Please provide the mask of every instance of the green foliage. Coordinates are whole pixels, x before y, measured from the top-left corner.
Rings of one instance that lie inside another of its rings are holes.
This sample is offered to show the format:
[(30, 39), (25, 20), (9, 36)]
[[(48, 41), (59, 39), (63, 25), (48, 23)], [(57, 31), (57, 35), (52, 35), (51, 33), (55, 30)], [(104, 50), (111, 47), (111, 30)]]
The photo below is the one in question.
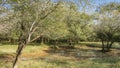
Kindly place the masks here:
[(84, 13), (75, 12), (71, 12), (71, 15), (68, 20), (67, 25), (69, 29), (69, 37), (73, 38), (73, 39), (77, 38), (78, 39), (85, 40), (89, 37), (87, 35), (89, 34), (91, 30), (90, 25), (90, 20), (91, 20), (89, 15), (88, 15)]
[(106, 11), (110, 12), (114, 10), (116, 10), (120, 12), (120, 4), (118, 3), (111, 2), (113, 3), (109, 3), (101, 6), (100, 11), (101, 13)]
[(119, 33), (120, 29), (119, 17), (120, 19), (119, 14), (119, 9), (115, 7), (118, 7), (118, 4), (112, 3), (110, 3), (104, 6), (101, 6), (101, 11), (100, 9), (101, 12), (98, 19), (98, 22), (95, 26), (94, 30), (97, 36), (102, 42), (102, 48), (103, 52), (106, 46), (107, 47), (107, 51), (110, 51), (110, 47), (111, 48), (113, 43), (120, 40), (119, 39), (118, 37), (120, 36), (120, 31)]
[[(72, 38), (78, 40), (76, 39), (86, 40), (89, 36), (89, 32), (91, 32), (90, 22), (88, 21), (91, 21), (91, 16), (85, 13), (83, 13), (79, 12), (78, 6), (73, 2), (72, 1), (68, 2), (63, 1), (57, 2), (60, 3), (56, 6), (58, 7), (54, 7), (56, 4), (48, 0), (45, 1), (41, 0), (30, 1), (28, 0), (14, 0), (10, 1), (6, 1), (12, 6), (11, 11), (12, 9), (11, 15), (12, 16), (7, 18), (13, 18), (8, 21), (5, 22), (8, 22), (13, 23), (14, 21), (14, 25), (12, 25), (12, 29), (8, 35), (8, 37), (12, 38), (13, 39), (19, 39), (19, 38), (22, 33), (23, 37), (22, 38), (24, 39), (28, 37), (27, 35), (31, 33), (30, 32), (32, 33), (31, 38), (32, 39), (33, 39), (39, 36), (42, 37), (42, 36), (49, 39), (56, 40), (63, 39), (67, 39), (71, 37)], [(36, 22), (35, 23), (32, 29), (33, 31), (34, 32), (30, 31), (30, 29), (31, 27), (34, 22)], [(85, 2), (88, 3), (87, 0)], [(83, 3), (85, 1), (81, 2)], [(69, 21), (68, 19), (69, 17)], [(8, 33), (7, 31), (6, 33)]]

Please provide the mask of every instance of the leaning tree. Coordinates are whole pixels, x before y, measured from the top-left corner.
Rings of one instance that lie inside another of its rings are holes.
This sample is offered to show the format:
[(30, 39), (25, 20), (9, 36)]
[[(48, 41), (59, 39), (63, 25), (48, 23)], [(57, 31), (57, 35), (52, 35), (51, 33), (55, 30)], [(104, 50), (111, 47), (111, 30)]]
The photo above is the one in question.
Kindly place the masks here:
[[(19, 59), (21, 53), (25, 46), (29, 43), (37, 39), (41, 36), (39, 29), (40, 29), (41, 25), (46, 17), (48, 16), (55, 11), (55, 10), (59, 4), (60, 3), (54, 3), (49, 0), (44, 1), (42, 0), (12, 0), (14, 1), (9, 1), (10, 5), (11, 3), (12, 8), (11, 8), (13, 11), (12, 20), (9, 20), (9, 21), (11, 24), (13, 19), (15, 23), (15, 25), (11, 27), (17, 26), (18, 31), (16, 32), (19, 33), (19, 38), (18, 42), (19, 40), (18, 48), (16, 52), (16, 55), (15, 60), (13, 64), (13, 68), (16, 68), (17, 67), (17, 63)], [(14, 29), (16, 29), (15, 27)]]

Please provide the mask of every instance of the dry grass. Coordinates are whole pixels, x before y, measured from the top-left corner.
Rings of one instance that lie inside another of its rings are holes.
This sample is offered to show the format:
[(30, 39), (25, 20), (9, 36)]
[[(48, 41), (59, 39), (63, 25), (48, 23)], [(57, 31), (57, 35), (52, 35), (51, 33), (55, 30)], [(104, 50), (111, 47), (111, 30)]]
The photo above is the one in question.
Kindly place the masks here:
[[(59, 49), (55, 50), (48, 47), (50, 46), (43, 45), (45, 46), (27, 46), (22, 53), (21, 57), (21, 61), (19, 63), (19, 68), (119, 68), (120, 66), (120, 50), (116, 49), (112, 49), (112, 51), (111, 52), (103, 53), (100, 52), (100, 47), (90, 47), (87, 45), (83, 44), (81, 45), (77, 45), (76, 44), (75, 49), (58, 48)], [(12, 62), (14, 58), (15, 54), (15, 53), (17, 46), (7, 45), (3, 46), (0, 46), (0, 64), (1, 68), (11, 68)], [(8, 51), (6, 50), (10, 50)], [(10, 51), (11, 50), (11, 53)]]

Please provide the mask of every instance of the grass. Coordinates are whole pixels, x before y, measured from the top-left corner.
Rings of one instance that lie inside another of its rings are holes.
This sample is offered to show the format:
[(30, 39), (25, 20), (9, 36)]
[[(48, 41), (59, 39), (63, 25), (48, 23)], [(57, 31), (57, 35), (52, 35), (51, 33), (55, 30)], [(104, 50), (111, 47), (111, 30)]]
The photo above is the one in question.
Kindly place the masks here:
[[(37, 59), (33, 59), (25, 61), (23, 61), (19, 62), (19, 66), (17, 67), (22, 68), (119, 68), (120, 66), (120, 60), (119, 62), (120, 59), (116, 60), (113, 59), (113, 57), (109, 57), (107, 58), (103, 58), (90, 60), (90, 59), (78, 61), (63, 60), (62, 61), (60, 60), (52, 60), (46, 59), (48, 60), (44, 59), (45, 60)], [(1, 63), (0, 64), (1, 68), (11, 68), (11, 64), (13, 63), (9, 62), (3, 62)]]
[[(13, 44), (9, 45), (8, 44), (4, 45), (1, 45), (0, 48), (0, 53), (15, 53), (17, 49), (17, 45), (11, 45)], [(33, 44), (35, 45), (27, 45), (25, 49), (23, 51), (24, 53), (28, 53), (37, 52), (41, 50), (47, 46), (43, 45), (38, 45), (40, 46)]]
[[(82, 45), (86, 45), (92, 47), (101, 47), (102, 43), (100, 42), (81, 42), (78, 44)], [(116, 42), (115, 42), (112, 47), (113, 48), (120, 48), (120, 43)]]
[[(22, 59), (19, 62), (18, 68), (120, 68), (120, 51), (118, 49), (114, 49), (110, 52), (106, 53), (103, 53), (99, 52), (100, 48), (101, 47), (97, 47), (101, 45), (100, 44), (98, 41), (97, 43), (93, 42), (92, 43), (86, 42), (88, 43), (83, 42), (81, 43), (79, 44), (81, 45), (75, 45), (76, 49), (59, 49), (55, 50), (55, 51), (49, 48), (48, 46), (44, 45), (39, 45), (39, 46), (36, 44), (28, 45), (24, 50), (22, 53), (22, 55), (20, 59)], [(15, 52), (17, 48), (17, 46), (16, 45), (12, 45), (4, 44), (6, 45), (1, 45), (0, 48), (0, 68), (11, 68), (12, 66), (13, 59), (12, 59), (9, 57), (6, 56), (9, 56), (13, 54), (14, 57), (15, 53)], [(116, 46), (115, 44), (116, 48), (120, 48), (119, 47), (118, 43)], [(94, 47), (89, 47), (93, 45), (94, 45)], [(8, 58), (3, 58), (6, 57)], [(1, 56), (5, 56), (3, 57)], [(12, 58), (14, 58), (13, 56)]]

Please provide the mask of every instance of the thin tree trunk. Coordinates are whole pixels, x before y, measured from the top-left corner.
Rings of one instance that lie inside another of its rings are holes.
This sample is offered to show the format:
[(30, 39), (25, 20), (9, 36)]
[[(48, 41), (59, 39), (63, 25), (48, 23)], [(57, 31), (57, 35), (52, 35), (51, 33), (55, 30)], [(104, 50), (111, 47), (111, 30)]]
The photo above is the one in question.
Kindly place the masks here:
[(73, 40), (69, 39), (69, 45), (72, 46), (72, 41)]
[(110, 51), (111, 48), (113, 43), (115, 42), (112, 41), (109, 45), (107, 49), (107, 51)]
[(41, 40), (41, 44), (44, 44), (44, 37), (42, 35)]
[(26, 44), (23, 42), (19, 42), (18, 49), (17, 50), (15, 59), (13, 64), (13, 68), (17, 68), (17, 64), (19, 60), (19, 58), (23, 49)]
[(105, 41), (101, 40), (102, 42), (102, 52), (105, 52), (105, 47), (104, 49), (105, 45), (104, 47), (104, 42)]
[(106, 48), (107, 53), (109, 50), (108, 50), (110, 43), (109, 45), (109, 41), (107, 41)]
[(47, 39), (47, 43), (50, 43), (50, 41), (48, 37)]

